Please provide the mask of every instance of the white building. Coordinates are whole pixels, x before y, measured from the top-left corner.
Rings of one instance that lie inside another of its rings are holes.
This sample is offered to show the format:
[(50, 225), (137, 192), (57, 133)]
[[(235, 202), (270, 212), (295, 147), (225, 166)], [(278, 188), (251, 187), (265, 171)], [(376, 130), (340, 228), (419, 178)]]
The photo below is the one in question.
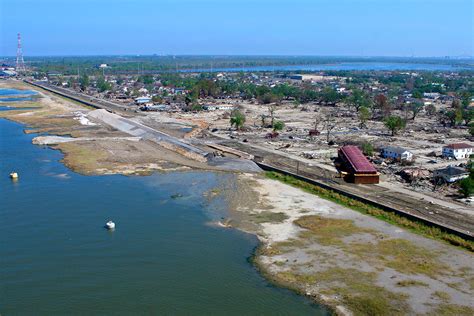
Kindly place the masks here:
[(471, 145), (464, 143), (453, 143), (455, 144), (450, 144), (444, 147), (443, 148), (442, 152), (442, 156), (446, 158), (465, 159), (471, 157), (469, 156), (473, 154), (472, 148), (473, 149)]
[(204, 104), (203, 109), (208, 111), (221, 110), (233, 110), (234, 108), (234, 106), (229, 104), (225, 104), (215, 105), (209, 104), (211, 105), (205, 105)]
[(448, 183), (452, 183), (466, 178), (469, 177), (469, 172), (466, 170), (462, 168), (458, 167), (448, 166), (448, 167), (441, 169), (435, 170), (433, 173), (434, 178), (438, 180), (442, 180)]
[(135, 98), (135, 103), (138, 104), (143, 104), (151, 102), (151, 98), (149, 97), (139, 97)]
[(413, 153), (401, 147), (396, 147), (388, 146), (384, 148), (383, 148), (381, 153), (382, 157), (387, 158), (389, 158), (400, 161), (411, 161), (413, 158)]

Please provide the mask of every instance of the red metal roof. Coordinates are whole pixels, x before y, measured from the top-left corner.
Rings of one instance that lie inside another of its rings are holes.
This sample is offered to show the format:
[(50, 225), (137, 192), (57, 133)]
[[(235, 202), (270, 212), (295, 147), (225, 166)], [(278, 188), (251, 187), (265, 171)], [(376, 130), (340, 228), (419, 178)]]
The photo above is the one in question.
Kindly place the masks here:
[(375, 168), (368, 160), (357, 146), (349, 145), (345, 145), (340, 150), (350, 164), (355, 173), (377, 173), (377, 170)]
[(465, 143), (452, 143), (454, 144), (450, 144), (444, 147), (447, 147), (445, 148), (456, 149), (465, 149), (474, 147), (470, 145)]

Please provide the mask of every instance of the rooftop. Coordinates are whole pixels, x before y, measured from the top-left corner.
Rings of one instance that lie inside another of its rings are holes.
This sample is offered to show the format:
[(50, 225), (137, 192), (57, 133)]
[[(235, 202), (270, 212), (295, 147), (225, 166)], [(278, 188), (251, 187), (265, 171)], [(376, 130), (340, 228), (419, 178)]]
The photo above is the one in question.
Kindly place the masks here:
[(389, 151), (399, 154), (401, 154), (405, 152), (410, 151), (406, 149), (401, 147), (389, 146), (387, 146), (382, 149), (385, 151)]
[(448, 167), (441, 169), (436, 170), (437, 172), (445, 174), (451, 176), (464, 175), (470, 173), (465, 169), (460, 167), (448, 166)]
[(444, 148), (455, 149), (464, 149), (471, 148), (474, 146), (464, 143), (454, 143), (452, 144), (451, 144), (444, 146)]
[(377, 173), (377, 170), (375, 168), (368, 160), (357, 146), (347, 145), (340, 148), (340, 151), (351, 165), (352, 169), (357, 173)]

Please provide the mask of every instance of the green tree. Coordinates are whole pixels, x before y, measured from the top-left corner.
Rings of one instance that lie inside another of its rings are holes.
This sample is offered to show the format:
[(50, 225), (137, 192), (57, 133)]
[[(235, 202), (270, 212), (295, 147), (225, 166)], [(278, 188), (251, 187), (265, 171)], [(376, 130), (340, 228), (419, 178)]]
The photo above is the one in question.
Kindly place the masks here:
[(138, 78), (138, 81), (144, 83), (146, 85), (148, 85), (153, 84), (154, 80), (152, 75), (143, 75)]
[(97, 80), (96, 86), (100, 93), (101, 92), (107, 91), (112, 89), (112, 85), (108, 82), (107, 82), (103, 76), (100, 76)]
[(85, 74), (84, 74), (80, 77), (79, 81), (80, 87), (82, 91), (85, 91), (89, 85), (90, 83), (89, 77)]
[(326, 87), (320, 92), (319, 97), (320, 102), (321, 102), (327, 105), (330, 104), (334, 104), (341, 100), (342, 99), (342, 95), (340, 94), (335, 90), (329, 87)]
[(358, 117), (360, 121), (360, 127), (362, 128), (366, 128), (366, 124), (371, 115), (369, 108), (368, 108), (364, 106), (360, 108), (358, 113)]
[(245, 115), (238, 110), (233, 110), (230, 117), (230, 121), (231, 127), (234, 127), (234, 125), (236, 129), (239, 130), (243, 127), (246, 120), (246, 119)]
[(285, 126), (284, 122), (280, 121), (275, 121), (273, 125), (273, 130), (274, 132), (283, 130), (284, 126)]
[(465, 120), (466, 124), (466, 125), (470, 125), (471, 122), (474, 121), (474, 108), (470, 107), (472, 108), (468, 108), (463, 111), (463, 119)]
[(445, 113), (445, 117), (447, 118), (452, 126), (455, 126), (461, 124), (463, 120), (463, 112), (461, 108), (458, 108), (454, 110), (450, 110)]
[(263, 104), (269, 104), (277, 101), (277, 97), (273, 94), (270, 92), (268, 92), (258, 97), (259, 102)]
[(153, 97), (152, 95), (152, 101), (155, 103), (161, 103), (163, 102), (162, 98), (158, 95), (154, 95)]
[(474, 179), (471, 177), (469, 177), (464, 179), (459, 182), (459, 192), (466, 198), (474, 194)]
[(373, 154), (374, 149), (372, 144), (369, 142), (364, 142), (361, 147), (362, 147), (362, 152), (363, 150), (364, 155), (368, 156), (372, 156)]
[(474, 136), (474, 123), (472, 124), (470, 124), (469, 127), (469, 134), (472, 136)]
[(420, 92), (422, 91), (416, 90), (414, 92), (413, 90), (412, 97), (416, 99), (421, 99), (423, 98), (423, 94)]
[(406, 125), (406, 121), (402, 118), (398, 116), (390, 116), (386, 119), (385, 119), (384, 123), (387, 129), (388, 129), (391, 131), (391, 135), (394, 136), (399, 130), (403, 129)]
[(352, 93), (351, 97), (348, 98), (348, 104), (356, 109), (357, 113), (363, 107), (369, 108), (370, 104), (369, 97), (363, 91), (358, 89), (354, 89)]

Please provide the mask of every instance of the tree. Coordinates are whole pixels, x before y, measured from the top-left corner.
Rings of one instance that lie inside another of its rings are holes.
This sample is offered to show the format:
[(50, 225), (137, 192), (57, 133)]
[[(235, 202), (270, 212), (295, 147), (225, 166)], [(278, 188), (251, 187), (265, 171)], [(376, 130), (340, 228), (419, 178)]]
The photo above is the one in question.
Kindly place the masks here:
[(245, 115), (238, 110), (233, 110), (231, 114), (230, 121), (231, 127), (234, 127), (238, 130), (240, 130), (243, 126), (246, 120)]
[(466, 198), (474, 194), (474, 179), (471, 177), (469, 177), (464, 179), (459, 182), (459, 192)]
[(416, 90), (414, 92), (413, 90), (412, 97), (416, 99), (421, 99), (423, 98), (423, 94), (420, 92), (422, 91)]
[(410, 109), (412, 113), (412, 120), (415, 120), (416, 117), (421, 111), (424, 107), (424, 104), (422, 102), (416, 101), (412, 103), (411, 102)]
[(446, 117), (449, 121), (452, 126), (455, 126), (461, 124), (463, 120), (463, 112), (461, 108), (456, 108), (455, 110), (451, 110), (446, 112), (445, 115)]
[(162, 103), (163, 101), (163, 100), (159, 95), (156, 95), (152, 96), (152, 101), (155, 103)]
[(143, 84), (148, 85), (153, 84), (154, 80), (152, 75), (142, 75), (144, 76), (140, 76), (138, 79), (139, 82), (143, 82)]
[(386, 96), (383, 94), (379, 94), (375, 96), (374, 101), (375, 108), (376, 108), (382, 113), (383, 117), (386, 117), (390, 115), (391, 111), (391, 107)]
[(372, 156), (373, 154), (374, 149), (372, 144), (369, 142), (364, 142), (361, 147), (362, 147), (362, 152), (363, 150), (364, 155), (368, 156)]
[(331, 112), (330, 112), (326, 114), (325, 119), (326, 138), (326, 140), (329, 144), (330, 138), (330, 134), (332, 130), (337, 126), (336, 122), (334, 118), (334, 114)]
[(274, 132), (283, 130), (284, 126), (285, 126), (284, 122), (280, 121), (275, 121), (273, 125), (273, 130)]
[(323, 89), (320, 94), (320, 98), (323, 103), (327, 105), (330, 104), (335, 104), (343, 98), (343, 96), (335, 90), (329, 87), (327, 87)]
[(269, 104), (268, 109), (270, 115), (271, 121), (271, 126), (275, 125), (274, 124), (274, 115), (275, 109), (276, 111), (275, 105), (270, 105)]
[(83, 74), (79, 80), (80, 87), (82, 91), (85, 91), (89, 85), (90, 84), (89, 77), (85, 74)]
[(107, 82), (103, 76), (100, 76), (97, 80), (96, 86), (100, 93), (101, 92), (107, 91), (112, 89), (112, 85), (108, 82)]
[(277, 97), (270, 92), (260, 95), (258, 99), (260, 103), (265, 104), (269, 104), (277, 101)]
[(428, 116), (433, 116), (436, 112), (436, 107), (432, 104), (430, 104), (425, 107), (425, 110)]
[(371, 115), (370, 110), (366, 107), (361, 107), (359, 110), (358, 115), (360, 122), (360, 128), (366, 128), (366, 123), (370, 117)]
[(472, 108), (466, 109), (463, 112), (463, 117), (465, 121), (466, 125), (470, 125), (473, 120), (474, 122), (474, 108), (470, 107)]
[(472, 136), (474, 136), (474, 124), (470, 124), (472, 125), (469, 125), (469, 134)]
[(451, 105), (452, 108), (456, 109), (461, 108), (461, 101), (460, 103), (459, 99), (454, 99)]
[(391, 135), (393, 136), (400, 130), (406, 126), (406, 121), (402, 118), (398, 116), (389, 116), (384, 122), (385, 126), (391, 131)]
[(355, 108), (358, 113), (361, 107), (369, 107), (370, 103), (369, 98), (363, 91), (358, 89), (354, 89), (352, 93), (351, 97), (348, 98), (348, 102), (350, 106), (351, 105)]

